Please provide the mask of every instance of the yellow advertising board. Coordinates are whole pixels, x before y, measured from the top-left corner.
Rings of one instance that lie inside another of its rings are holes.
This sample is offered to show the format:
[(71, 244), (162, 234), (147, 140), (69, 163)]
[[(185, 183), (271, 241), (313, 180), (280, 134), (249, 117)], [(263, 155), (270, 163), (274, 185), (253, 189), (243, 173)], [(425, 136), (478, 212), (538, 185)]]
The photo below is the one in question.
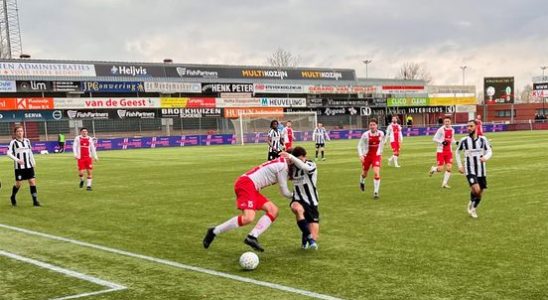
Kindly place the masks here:
[(187, 104), (189, 100), (189, 98), (176, 97), (170, 98), (172, 97), (161, 97), (160, 100), (160, 104), (161, 108), (183, 108), (187, 107)]
[(430, 98), (429, 99), (429, 105), (432, 106), (443, 106), (464, 105), (476, 105), (477, 101), (476, 97), (432, 97)]

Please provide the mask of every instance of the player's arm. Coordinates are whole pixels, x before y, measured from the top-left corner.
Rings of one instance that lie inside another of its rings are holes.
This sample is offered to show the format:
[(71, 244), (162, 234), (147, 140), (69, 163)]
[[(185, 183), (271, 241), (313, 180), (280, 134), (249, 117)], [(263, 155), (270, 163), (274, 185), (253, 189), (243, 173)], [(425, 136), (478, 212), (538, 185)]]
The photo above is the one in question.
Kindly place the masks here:
[(94, 139), (90, 139), (90, 144), (89, 146), (90, 150), (90, 154), (97, 162), (98, 158), (95, 144), (95, 140)]
[(457, 162), (458, 168), (460, 173), (464, 173), (464, 170), (461, 158), (461, 151), (464, 150), (464, 144), (463, 142), (465, 138), (462, 138), (458, 146), (457, 145), (456, 153), (455, 157)]
[(401, 126), (400, 125), (398, 138), (400, 143), (400, 145), (403, 141), (403, 135)]
[(32, 165), (32, 166), (36, 166), (36, 163), (34, 155), (32, 149), (32, 145), (30, 141), (31, 140), (28, 140), (29, 148), (30, 152), (29, 150), (29, 159)]
[(381, 130), (380, 133), (380, 144), (377, 150), (377, 155), (381, 155), (385, 144), (386, 144), (387, 140), (388, 140), (385, 135)]
[(289, 199), (293, 199), (293, 193), (289, 190), (288, 185), (288, 180), (287, 182), (288, 177), (288, 173), (287, 169), (281, 171), (277, 173), (277, 178), (280, 191), (281, 194), (285, 197)]
[(17, 162), (20, 160), (15, 156), (15, 151), (13, 147), (13, 145), (15, 142), (15, 140), (12, 140), (9, 145), (8, 147), (7, 156), (11, 159)]
[(328, 141), (330, 141), (330, 137), (328, 131), (326, 130), (324, 130), (325, 139)]
[(76, 159), (80, 159), (80, 137), (78, 136), (74, 138), (73, 145), (73, 152), (74, 156)]
[(272, 144), (272, 140), (271, 131), (269, 131), (267, 135), (266, 140), (267, 143), (271, 148)]
[(442, 128), (439, 128), (433, 138), (433, 141), (437, 143), (442, 144), (444, 141), (444, 134)]
[(306, 173), (308, 174), (313, 173), (316, 169), (316, 167), (314, 163), (310, 162), (304, 162), (300, 159), (290, 154), (289, 153), (287, 157), (292, 161), (292, 163), (296, 165), (296, 167), (302, 170)]
[(368, 145), (367, 138), (368, 140), (366, 133), (363, 133), (358, 144), (358, 146), (357, 148), (360, 159), (362, 159), (365, 154), (367, 153), (368, 149)]
[(483, 149), (484, 151), (484, 155), (479, 159), (482, 160), (484, 162), (488, 160), (492, 157), (492, 149), (487, 139), (483, 136), (479, 137), (482, 138), (484, 141), (484, 145)]

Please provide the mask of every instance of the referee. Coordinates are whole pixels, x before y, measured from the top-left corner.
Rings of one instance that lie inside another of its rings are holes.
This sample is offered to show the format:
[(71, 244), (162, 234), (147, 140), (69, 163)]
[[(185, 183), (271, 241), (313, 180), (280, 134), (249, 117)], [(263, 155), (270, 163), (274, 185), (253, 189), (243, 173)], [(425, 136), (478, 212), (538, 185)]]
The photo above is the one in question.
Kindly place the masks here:
[[(477, 131), (478, 122), (475, 120), (470, 120), (467, 125), (468, 136), (462, 138), (457, 149), (456, 158), (459, 170), (460, 173), (464, 173), (470, 186), (471, 191), (469, 204), (467, 208), (469, 215), (473, 218), (478, 218), (476, 210), (482, 198), (482, 194), (485, 189), (487, 189), (486, 166), (486, 161), (492, 157), (492, 149), (487, 139), (483, 136), (478, 136)], [(461, 151), (464, 152), (465, 164), (464, 166), (461, 160)]]
[(14, 129), (15, 138), (10, 142), (7, 153), (8, 157), (14, 161), (15, 177), (15, 184), (12, 189), (12, 194), (10, 198), (12, 206), (17, 206), (16, 195), (20, 188), (23, 180), (28, 180), (30, 187), (30, 191), (33, 201), (33, 205), (36, 207), (41, 206), (37, 199), (37, 191), (35, 177), (34, 167), (36, 164), (33, 154), (30, 140), (24, 137), (24, 129), (20, 126), (16, 126)]

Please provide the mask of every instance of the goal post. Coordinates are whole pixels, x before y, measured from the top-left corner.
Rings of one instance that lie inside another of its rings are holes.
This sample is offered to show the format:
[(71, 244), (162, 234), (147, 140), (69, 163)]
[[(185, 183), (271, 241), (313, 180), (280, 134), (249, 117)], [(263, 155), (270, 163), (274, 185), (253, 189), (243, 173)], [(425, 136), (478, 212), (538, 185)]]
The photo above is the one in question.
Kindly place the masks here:
[(245, 136), (251, 134), (267, 133), (270, 127), (271, 120), (276, 120), (284, 126), (287, 121), (291, 121), (293, 130), (296, 132), (305, 131), (313, 131), (317, 124), (317, 113), (312, 111), (305, 111), (303, 112), (290, 112), (268, 113), (248, 113), (244, 112), (240, 113), (238, 119), (233, 120), (235, 128), (237, 132), (237, 138), (241, 145), (245, 145), (246, 141)]

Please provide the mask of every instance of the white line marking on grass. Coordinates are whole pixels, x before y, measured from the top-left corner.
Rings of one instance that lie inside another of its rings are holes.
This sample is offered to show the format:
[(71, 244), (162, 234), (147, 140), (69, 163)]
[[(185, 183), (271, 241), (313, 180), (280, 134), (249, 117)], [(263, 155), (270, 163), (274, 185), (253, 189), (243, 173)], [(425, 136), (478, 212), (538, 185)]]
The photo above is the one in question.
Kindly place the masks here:
[(177, 268), (229, 279), (241, 282), (243, 282), (287, 292), (307, 296), (313, 298), (327, 300), (341, 300), (343, 299), (331, 296), (301, 289), (291, 287), (269, 282), (252, 279), (240, 276), (222, 272), (184, 264), (168, 260), (129, 252), (122, 250), (107, 247), (71, 239), (34, 231), (26, 229), (3, 224), (0, 224), (0, 228), (7, 229), (53, 240), (61, 241), (81, 246), (95, 249), (143, 260)]
[(127, 287), (111, 282), (104, 280), (88, 275), (84, 274), (71, 270), (66, 269), (47, 263), (39, 261), (8, 252), (0, 250), (0, 256), (4, 256), (9, 258), (27, 263), (52, 271), (63, 274), (67, 276), (72, 277), (99, 285), (108, 288), (107, 290), (103, 290), (95, 292), (84, 293), (58, 298), (52, 300), (58, 300), (73, 299), (106, 293), (118, 291), (122, 290), (127, 289)]

